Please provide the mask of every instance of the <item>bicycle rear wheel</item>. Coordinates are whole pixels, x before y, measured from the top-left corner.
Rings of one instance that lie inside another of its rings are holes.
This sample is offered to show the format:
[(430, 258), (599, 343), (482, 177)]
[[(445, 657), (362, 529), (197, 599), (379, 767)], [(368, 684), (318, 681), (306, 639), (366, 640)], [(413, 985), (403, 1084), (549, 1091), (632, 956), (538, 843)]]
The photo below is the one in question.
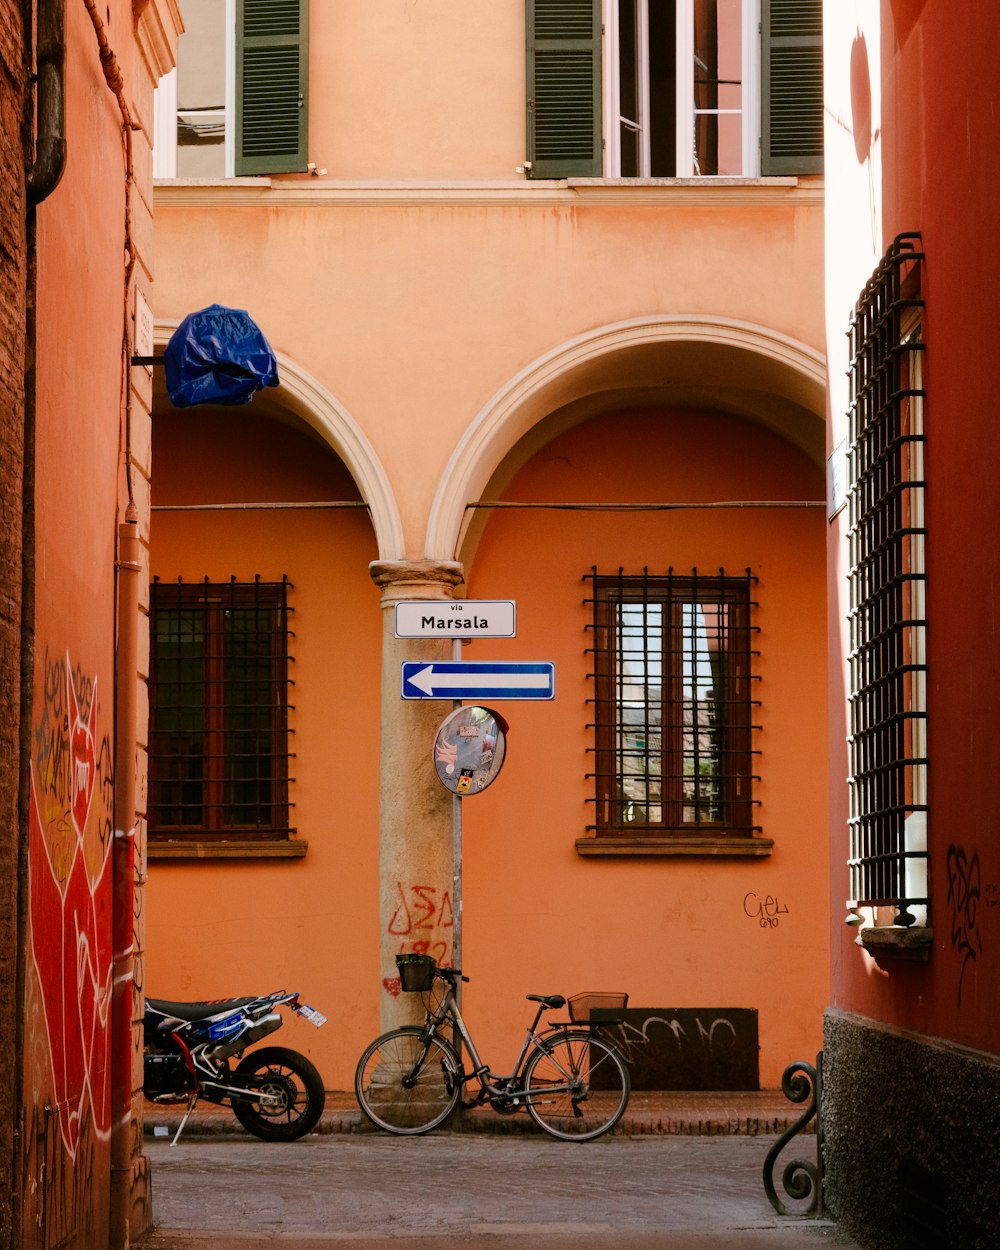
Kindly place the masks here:
[(442, 1124), (453, 1111), (460, 1095), (459, 1061), (452, 1048), (440, 1038), (427, 1038), (424, 1030), (414, 1026), (404, 1026), (376, 1038), (367, 1048), (359, 1060), (355, 1075), (355, 1091), (361, 1109), (370, 1121), (384, 1130), (401, 1135), (416, 1135), (428, 1132)]
[(616, 1049), (596, 1034), (583, 1031), (564, 1031), (541, 1041), (527, 1061), (524, 1080), (527, 1109), (535, 1122), (553, 1137), (569, 1141), (591, 1140), (610, 1130), (626, 1110), (630, 1092), (630, 1079), (624, 1062)]

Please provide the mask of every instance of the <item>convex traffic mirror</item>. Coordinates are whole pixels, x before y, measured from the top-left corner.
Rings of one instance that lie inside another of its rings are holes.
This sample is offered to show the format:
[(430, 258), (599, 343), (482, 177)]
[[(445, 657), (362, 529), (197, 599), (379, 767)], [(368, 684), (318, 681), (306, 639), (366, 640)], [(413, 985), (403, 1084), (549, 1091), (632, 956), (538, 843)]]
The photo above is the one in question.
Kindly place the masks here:
[(475, 705), (458, 707), (442, 723), (435, 738), (433, 759), (438, 776), (447, 789), (460, 797), (481, 792), (493, 781), (500, 771), (505, 754), (506, 721), (491, 709)]

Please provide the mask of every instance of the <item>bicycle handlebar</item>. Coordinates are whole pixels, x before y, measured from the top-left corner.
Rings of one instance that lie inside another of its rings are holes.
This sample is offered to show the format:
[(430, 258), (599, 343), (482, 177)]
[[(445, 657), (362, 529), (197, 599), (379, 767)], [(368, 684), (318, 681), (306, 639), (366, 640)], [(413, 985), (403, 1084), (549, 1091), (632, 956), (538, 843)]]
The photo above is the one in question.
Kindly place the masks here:
[(456, 980), (460, 980), (464, 982), (469, 982), (470, 978), (464, 975), (460, 969), (453, 967), (435, 967), (434, 971), (434, 975), (453, 984)]

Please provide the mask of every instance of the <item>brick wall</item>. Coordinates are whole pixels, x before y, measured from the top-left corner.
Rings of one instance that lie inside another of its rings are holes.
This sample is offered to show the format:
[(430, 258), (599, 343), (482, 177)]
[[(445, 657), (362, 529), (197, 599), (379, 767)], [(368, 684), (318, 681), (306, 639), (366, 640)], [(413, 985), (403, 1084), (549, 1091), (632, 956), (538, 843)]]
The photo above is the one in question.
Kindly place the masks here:
[(8, 1244), (11, 1224), (10, 1195), (14, 1192), (12, 1127), (15, 1122), (15, 985), (17, 849), (18, 725), (20, 654), (20, 619), (21, 487), (24, 398), (25, 287), (26, 254), (22, 130), (26, 78), (21, 7), (17, 0), (0, 0), (0, 709), (0, 879), (0, 1199), (0, 1244)]

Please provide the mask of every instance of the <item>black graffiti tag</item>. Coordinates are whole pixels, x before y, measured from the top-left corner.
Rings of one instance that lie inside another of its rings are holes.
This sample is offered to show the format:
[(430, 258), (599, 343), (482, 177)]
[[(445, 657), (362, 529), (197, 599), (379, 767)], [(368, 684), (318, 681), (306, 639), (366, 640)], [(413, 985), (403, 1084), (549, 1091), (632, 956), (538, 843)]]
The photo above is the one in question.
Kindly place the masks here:
[(962, 988), (967, 967), (983, 950), (978, 924), (978, 907), (981, 895), (981, 871), (978, 853), (974, 853), (970, 859), (963, 848), (951, 844), (947, 852), (948, 890), (948, 900), (952, 909), (951, 942), (954, 948), (961, 955), (962, 959), (958, 990), (958, 1005), (961, 1006)]

